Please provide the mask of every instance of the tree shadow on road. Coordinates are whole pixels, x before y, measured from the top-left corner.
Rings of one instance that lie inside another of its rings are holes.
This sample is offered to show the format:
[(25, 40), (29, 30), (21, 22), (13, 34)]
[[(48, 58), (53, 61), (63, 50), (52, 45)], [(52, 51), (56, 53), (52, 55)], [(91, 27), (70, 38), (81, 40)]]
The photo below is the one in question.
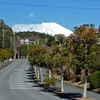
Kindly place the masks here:
[(70, 93), (64, 92), (66, 93), (62, 92), (58, 92), (60, 93), (55, 92), (55, 89), (54, 91), (49, 89), (40, 89), (42, 90), (38, 90), (44, 92), (53, 93), (55, 97), (56, 96), (62, 99), (63, 99), (67, 100), (66, 99), (72, 100), (76, 100), (76, 98), (81, 98), (82, 96), (82, 94), (80, 93)]
[(72, 100), (76, 100), (76, 98), (81, 98), (82, 96), (82, 94), (78, 93), (58, 93), (54, 96), (58, 96), (59, 98)]

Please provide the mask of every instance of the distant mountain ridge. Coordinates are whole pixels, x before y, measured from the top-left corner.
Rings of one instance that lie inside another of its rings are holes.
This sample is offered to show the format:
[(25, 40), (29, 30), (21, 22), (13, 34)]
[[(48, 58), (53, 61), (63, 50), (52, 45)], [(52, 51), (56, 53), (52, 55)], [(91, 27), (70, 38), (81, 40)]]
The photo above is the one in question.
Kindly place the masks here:
[(65, 34), (63, 35), (68, 36), (73, 33), (73, 32), (65, 28), (58, 24), (53, 22), (48, 22), (50, 23), (44, 23), (40, 24), (40, 25), (37, 29), (36, 31), (44, 33), (48, 33), (49, 35), (53, 35), (53, 36), (57, 34)]
[(65, 28), (62, 26), (54, 22), (43, 22), (45, 23), (37, 24), (17, 24), (13, 26), (12, 27), (13, 31), (16, 32), (30, 31), (34, 31), (42, 33), (45, 33), (53, 36), (59, 34), (65, 34), (63, 35), (68, 36), (73, 33), (72, 31), (66, 28)]

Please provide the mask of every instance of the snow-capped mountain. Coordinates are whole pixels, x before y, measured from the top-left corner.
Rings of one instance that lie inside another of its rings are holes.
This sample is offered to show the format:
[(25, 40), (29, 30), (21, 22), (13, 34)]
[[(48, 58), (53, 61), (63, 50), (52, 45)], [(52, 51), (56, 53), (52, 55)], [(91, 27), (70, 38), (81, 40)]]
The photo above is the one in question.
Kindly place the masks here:
[(73, 32), (69, 30), (54, 22), (49, 22), (49, 23), (35, 24), (17, 24), (13, 26), (12, 27), (12, 28), (14, 32), (27, 31), (34, 31), (42, 33), (45, 33), (53, 36), (57, 34), (65, 34), (63, 35), (68, 36), (73, 33)]

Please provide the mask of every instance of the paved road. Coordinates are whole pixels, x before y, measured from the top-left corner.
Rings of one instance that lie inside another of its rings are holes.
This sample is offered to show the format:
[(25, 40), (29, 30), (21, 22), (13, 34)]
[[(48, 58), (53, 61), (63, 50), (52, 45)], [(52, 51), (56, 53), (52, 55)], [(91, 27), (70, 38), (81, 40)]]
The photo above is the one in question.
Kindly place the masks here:
[(62, 99), (56, 96), (52, 93), (50, 93), (46, 91), (42, 88), (38, 87), (38, 86), (34, 81), (32, 78), (31, 66), (30, 65), (28, 61), (26, 60), (28, 59), (18, 59), (20, 60), (15, 60), (13, 63), (2, 70), (0, 70), (0, 100), (64, 100), (66, 99)]
[[(68, 93), (65, 98), (72, 98), (83, 97), (83, 89), (72, 86), (65, 83), (64, 84), (64, 92), (67, 92)], [(100, 100), (100, 94), (94, 93), (96, 92), (87, 91), (87, 97), (90, 98), (94, 98), (96, 100)], [(61, 85), (60, 81), (57, 80), (56, 83), (56, 87), (61, 87)], [(46, 69), (42, 68), (43, 72), (44, 79), (45, 79), (45, 75)]]

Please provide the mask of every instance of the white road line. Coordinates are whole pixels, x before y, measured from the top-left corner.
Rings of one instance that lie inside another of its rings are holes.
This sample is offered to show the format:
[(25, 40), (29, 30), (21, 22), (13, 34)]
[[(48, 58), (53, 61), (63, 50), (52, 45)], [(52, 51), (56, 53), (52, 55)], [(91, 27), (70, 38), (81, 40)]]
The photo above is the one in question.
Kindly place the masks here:
[(37, 89), (37, 90), (41, 88), (37, 87), (34, 87), (34, 83), (31, 82), (29, 82), (34, 80), (28, 78), (32, 78), (28, 76), (33, 74), (29, 74), (29, 75), (27, 74), (31, 71), (28, 72), (28, 70), (30, 66), (24, 66), (23, 68), (23, 65), (21, 69), (21, 67), (18, 67), (10, 77), (10, 79), (8, 80), (10, 88), (13, 89), (20, 89), (24, 90), (29, 89)]

